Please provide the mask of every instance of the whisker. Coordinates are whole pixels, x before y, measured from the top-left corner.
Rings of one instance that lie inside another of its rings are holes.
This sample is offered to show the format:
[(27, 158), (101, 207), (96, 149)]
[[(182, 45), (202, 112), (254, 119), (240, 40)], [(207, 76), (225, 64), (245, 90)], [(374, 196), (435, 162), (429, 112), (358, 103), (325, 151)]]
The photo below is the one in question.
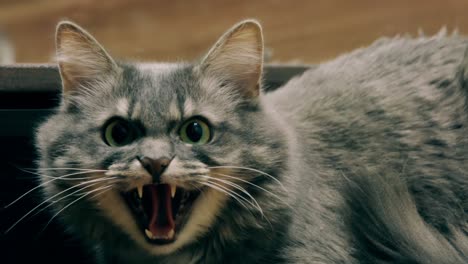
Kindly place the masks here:
[(232, 169), (247, 170), (259, 173), (270, 178), (280, 185), (283, 189), (285, 191), (287, 191), (283, 184), (277, 179), (273, 176), (265, 172), (255, 169), (246, 167), (234, 166), (211, 166), (213, 167), (208, 167), (209, 169), (224, 168)]
[(190, 182), (187, 182), (187, 184), (188, 184), (196, 189), (201, 192), (203, 192), (203, 189), (202, 189), (194, 184)]
[[(255, 216), (251, 209), (246, 206), (244, 202), (242, 202), (239, 198), (243, 200), (253, 207), (257, 209), (261, 213), (262, 217), (262, 218), (266, 220), (270, 226), (271, 230), (273, 227), (270, 221), (264, 214), (260, 206), (256, 207), (253, 203), (250, 202), (245, 198), (234, 192), (233, 192), (226, 188), (220, 185), (213, 182), (205, 183), (207, 182), (201, 184), (211, 184), (215, 185), (210, 187), (227, 194), (228, 195), (234, 199), (246, 209), (255, 217)], [(213, 186), (217, 186), (217, 188), (215, 187)]]
[[(93, 184), (94, 185), (95, 185), (107, 179), (94, 179), (96, 180), (92, 180), (75, 185), (60, 192), (50, 197), (46, 200), (42, 202), (38, 205), (36, 206), (24, 215), (18, 220), (9, 228), (6, 230), (5, 234), (12, 230), (13, 228), (38, 208), (42, 206), (44, 204), (56, 197), (72, 189), (85, 184), (89, 184), (95, 182), (97, 183)], [(86, 186), (86, 188), (89, 187), (91, 186)]]
[(89, 179), (89, 177), (85, 177), (73, 178), (58, 178), (53, 176), (45, 175), (38, 175), (42, 177), (54, 179), (66, 181), (76, 181), (85, 180)]
[(258, 185), (246, 180), (236, 177), (230, 175), (213, 172), (213, 174), (219, 175), (220, 176), (229, 178), (243, 182), (259, 189), (273, 196), (279, 200), (283, 200), (282, 199), (281, 197), (266, 189)]
[[(71, 196), (77, 194), (75, 193), (79, 193), (78, 196), (79, 195), (83, 194), (78, 192), (98, 184), (102, 182), (101, 181), (94, 183), (93, 183), (89, 185), (74, 191), (71, 193), (64, 196), (57, 200), (52, 201), (47, 205), (41, 209), (39, 210), (34, 214), (30, 217), (33, 217), (38, 214), (40, 213), (54, 204)], [(112, 184), (119, 181), (114, 179), (114, 181), (108, 183)], [(50, 199), (48, 199), (45, 201), (50, 201)], [(71, 188), (67, 189), (68, 190)]]
[(56, 167), (58, 168), (25, 168), (25, 170), (35, 170), (39, 171), (62, 170), (67, 170), (84, 171), (99, 171), (104, 172), (108, 170), (92, 169), (74, 168), (60, 167)]
[[(263, 211), (255, 205), (255, 204), (244, 197), (235, 192), (234, 192), (223, 186), (217, 183), (209, 181), (208, 183), (216, 186), (224, 190), (224, 193), (228, 194), (233, 198), (234, 198), (239, 202), (238, 198), (244, 201), (251, 206), (255, 208), (261, 212), (263, 216)], [(248, 209), (247, 207), (244, 208)]]
[[(48, 181), (42, 183), (26, 192), (22, 195), (20, 196), (9, 204), (4, 207), (5, 209), (9, 207), (17, 202), (23, 198), (30, 193), (39, 188), (56, 180), (63, 179), (63, 178), (75, 175), (77, 175), (90, 173), (92, 172), (87, 171), (85, 172), (80, 172), (68, 174), (60, 176)], [(36, 175), (40, 176), (42, 175), (38, 174)]]
[(108, 186), (101, 187), (94, 190), (90, 191), (79, 197), (72, 202), (65, 206), (55, 214), (52, 217), (46, 224), (42, 230), (39, 232), (41, 233), (45, 232), (44, 231), (56, 217), (62, 212), (69, 207), (85, 197), (95, 192), (99, 192), (98, 193), (88, 198), (90, 198), (91, 199), (100, 195), (112, 189), (112, 185), (106, 185)]
[[(231, 183), (242, 189), (241, 191), (245, 193), (247, 195), (254, 201), (258, 208), (262, 216), (262, 218), (266, 220), (269, 224), (271, 229), (273, 229), (273, 226), (271, 222), (265, 215), (262, 208), (261, 207), (258, 203), (256, 199), (242, 187), (239, 185), (226, 180), (222, 180), (227, 184)], [(220, 180), (222, 179), (219, 179), (211, 177), (213, 179)], [(272, 193), (270, 193), (277, 197), (281, 200), (280, 198)], [(257, 185), (257, 187), (261, 188), (262, 189), (261, 187)], [(229, 176), (229, 175), (223, 175), (225, 176)], [(236, 178), (231, 176), (229, 177)], [(267, 189), (266, 191), (268, 192)], [(255, 185), (254, 183), (253, 185)]]
[(226, 180), (216, 178), (204, 175), (202, 177), (206, 178), (210, 180), (215, 180), (228, 185), (240, 191), (249, 197), (258, 209), (260, 213), (261, 213), (263, 217), (264, 215), (263, 211), (261, 207), (258, 203), (256, 199), (246, 190), (239, 185)]
[[(17, 168), (20, 170), (24, 172), (25, 172), (42, 177), (55, 178), (59, 178), (63, 180), (79, 180), (88, 179), (87, 177), (83, 178), (71, 178), (71, 179), (53, 176), (47, 175), (32, 171), (28, 171), (20, 168)], [(70, 174), (62, 175), (68, 177), (68, 176), (77, 175), (95, 172), (105, 172), (108, 170), (86, 170), (85, 172), (81, 172), (84, 171), (84, 170), (79, 170), (80, 172), (75, 172)]]
[(236, 193), (231, 191), (228, 189), (213, 182), (201, 182), (199, 181), (200, 184), (207, 186), (219, 191), (228, 195), (236, 201), (252, 214), (255, 217), (254, 213), (252, 212), (251, 208), (247, 207), (245, 203), (238, 198), (240, 198), (246, 202), (248, 204), (260, 211), (262, 215), (262, 218), (266, 220), (268, 223), (271, 229), (273, 229), (273, 226), (271, 222), (263, 213), (263, 211), (255, 206), (254, 204), (250, 202), (245, 198)]
[(244, 202), (243, 202), (238, 198), (234, 196), (230, 193), (225, 190), (220, 188), (219, 186), (212, 184), (212, 182), (197, 182), (200, 184), (214, 189), (218, 191), (226, 194), (227, 195), (228, 195), (234, 199), (241, 205), (246, 209), (250, 211), (250, 208), (247, 207)]

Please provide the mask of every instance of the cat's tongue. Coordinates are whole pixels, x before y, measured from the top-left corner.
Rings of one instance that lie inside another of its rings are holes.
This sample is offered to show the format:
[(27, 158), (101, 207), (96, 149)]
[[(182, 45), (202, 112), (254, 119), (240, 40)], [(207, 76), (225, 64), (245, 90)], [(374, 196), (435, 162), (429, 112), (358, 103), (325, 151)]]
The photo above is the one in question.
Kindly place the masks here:
[[(172, 210), (171, 187), (167, 184), (160, 184), (156, 185), (147, 185), (143, 187), (146, 188), (145, 193), (148, 197), (144, 197), (147, 201), (145, 208), (149, 219), (148, 226), (148, 230), (145, 231), (148, 238), (155, 240), (155, 239), (162, 240), (172, 240), (174, 237), (174, 229), (175, 225)], [(147, 233), (149, 229), (150, 233)]]

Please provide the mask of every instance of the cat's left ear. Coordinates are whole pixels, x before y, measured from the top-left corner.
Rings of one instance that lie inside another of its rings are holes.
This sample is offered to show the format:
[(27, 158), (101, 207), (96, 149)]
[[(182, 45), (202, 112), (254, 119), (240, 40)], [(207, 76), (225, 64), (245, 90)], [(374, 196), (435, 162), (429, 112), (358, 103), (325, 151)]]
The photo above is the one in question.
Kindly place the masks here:
[(71, 93), (79, 93), (84, 86), (87, 89), (97, 87), (99, 83), (103, 83), (110, 78), (114, 77), (120, 70), (114, 61), (97, 41), (86, 31), (77, 25), (71, 22), (66, 21), (58, 24), (56, 34), (56, 47), (57, 59), (61, 76), (63, 89), (63, 95), (67, 96)]
[(203, 59), (199, 67), (203, 75), (219, 79), (222, 83), (231, 85), (240, 92), (245, 98), (254, 98), (259, 95), (262, 75), (263, 61), (263, 50), (264, 46), (261, 25), (253, 20), (245, 20), (236, 25), (229, 30), (220, 38)]

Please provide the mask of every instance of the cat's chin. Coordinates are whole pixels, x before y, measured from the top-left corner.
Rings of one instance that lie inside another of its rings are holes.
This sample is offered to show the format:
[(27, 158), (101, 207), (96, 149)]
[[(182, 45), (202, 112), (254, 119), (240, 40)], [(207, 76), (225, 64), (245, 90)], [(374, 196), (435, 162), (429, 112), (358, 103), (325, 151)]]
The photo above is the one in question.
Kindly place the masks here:
[(193, 191), (187, 190), (168, 184), (149, 184), (138, 188), (122, 193), (123, 197), (131, 211), (141, 231), (147, 242), (156, 245), (161, 245), (170, 244), (177, 240), (178, 235), (188, 220), (191, 213), (194, 202), (200, 194), (200, 191)]

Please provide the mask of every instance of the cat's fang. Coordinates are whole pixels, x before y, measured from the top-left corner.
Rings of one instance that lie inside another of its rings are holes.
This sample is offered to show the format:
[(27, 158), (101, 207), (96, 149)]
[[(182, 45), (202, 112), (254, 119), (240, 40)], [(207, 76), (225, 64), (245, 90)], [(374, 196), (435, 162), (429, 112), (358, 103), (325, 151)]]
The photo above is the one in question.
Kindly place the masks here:
[(142, 199), (143, 195), (143, 185), (139, 185), (138, 187), (137, 185), (137, 190), (139, 198)]
[(171, 193), (171, 198), (174, 198), (176, 193), (177, 187), (175, 185), (171, 184), (170, 183)]
[(153, 239), (154, 237), (154, 236), (150, 230), (146, 229), (145, 228), (145, 232), (146, 236), (150, 239)]
[(168, 239), (173, 239), (174, 237), (175, 232), (174, 229), (171, 229), (168, 234)]

